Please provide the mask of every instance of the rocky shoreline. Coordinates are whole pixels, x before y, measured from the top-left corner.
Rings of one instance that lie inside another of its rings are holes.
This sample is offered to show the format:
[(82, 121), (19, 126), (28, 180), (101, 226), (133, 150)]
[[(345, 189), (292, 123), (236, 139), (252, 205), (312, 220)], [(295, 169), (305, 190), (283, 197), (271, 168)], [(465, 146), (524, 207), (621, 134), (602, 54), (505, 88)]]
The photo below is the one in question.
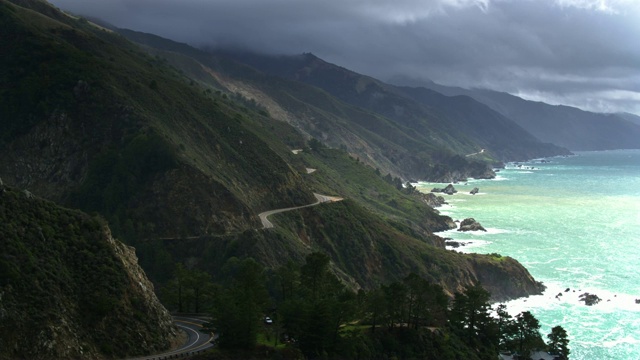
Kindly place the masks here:
[[(586, 306), (596, 306), (603, 303), (611, 302), (618, 295), (613, 295), (613, 298), (604, 298), (595, 293), (581, 290), (571, 289), (567, 287), (564, 292), (558, 292), (554, 297), (557, 301), (568, 297), (567, 293), (572, 292), (571, 299)], [(481, 231), (486, 232), (485, 228), (472, 217), (461, 220), (455, 220), (457, 227), (456, 231), (460, 232), (475, 231)], [(449, 183), (445, 188), (433, 187), (425, 196), (432, 198), (439, 198), (444, 200), (445, 197), (434, 195), (440, 193), (451, 196), (460, 192), (455, 188), (453, 183)], [(443, 238), (446, 248), (452, 251), (456, 251), (461, 248), (473, 245), (476, 241), (470, 241), (458, 240), (448, 237)], [(513, 162), (503, 167), (521, 170), (539, 170), (541, 169), (527, 163)], [(640, 307), (640, 298), (636, 298), (631, 300), (625, 298), (624, 303), (629, 303), (632, 301)], [(534, 162), (542, 164), (549, 163), (552, 161), (545, 159), (538, 159)], [(475, 187), (468, 193), (474, 195), (479, 192), (479, 188)], [(444, 201), (442, 203), (434, 202), (434, 208), (448, 203)], [(493, 169), (497, 174), (501, 169)], [(469, 250), (465, 252), (471, 253)], [(463, 184), (468, 186), (468, 183)]]

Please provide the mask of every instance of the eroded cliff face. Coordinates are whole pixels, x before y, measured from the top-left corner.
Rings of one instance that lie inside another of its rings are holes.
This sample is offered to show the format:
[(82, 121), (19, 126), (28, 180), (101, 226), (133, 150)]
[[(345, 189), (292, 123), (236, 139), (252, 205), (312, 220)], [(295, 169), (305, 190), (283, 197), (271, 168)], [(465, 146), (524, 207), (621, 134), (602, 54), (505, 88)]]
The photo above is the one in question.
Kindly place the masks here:
[(481, 255), (474, 254), (470, 256), (470, 261), (472, 265), (478, 281), (490, 292), (492, 301), (500, 302), (520, 297), (527, 297), (531, 295), (539, 295), (544, 291), (545, 287), (541, 282), (536, 281), (526, 268), (516, 260), (510, 257), (495, 255), (497, 254)]
[(121, 337), (123, 341), (128, 341), (131, 345), (130, 354), (152, 354), (167, 349), (172, 341), (178, 336), (177, 328), (173, 324), (172, 317), (165, 307), (161, 304), (154, 291), (154, 287), (139, 264), (134, 248), (126, 245), (112, 237), (108, 228), (105, 228), (105, 239), (113, 248), (115, 255), (121, 262), (128, 280), (128, 285), (122, 297), (122, 306), (116, 309), (114, 316), (103, 323), (102, 329), (105, 333), (116, 330), (121, 326), (130, 333)]
[(134, 249), (123, 244), (112, 237), (109, 229), (103, 221), (80, 212), (63, 208), (35, 197), (31, 193), (0, 185), (0, 293), (0, 359), (28, 358), (33, 359), (104, 358), (117, 358), (158, 352), (168, 348), (177, 333), (169, 313), (160, 303), (154, 293), (152, 284), (138, 265)]

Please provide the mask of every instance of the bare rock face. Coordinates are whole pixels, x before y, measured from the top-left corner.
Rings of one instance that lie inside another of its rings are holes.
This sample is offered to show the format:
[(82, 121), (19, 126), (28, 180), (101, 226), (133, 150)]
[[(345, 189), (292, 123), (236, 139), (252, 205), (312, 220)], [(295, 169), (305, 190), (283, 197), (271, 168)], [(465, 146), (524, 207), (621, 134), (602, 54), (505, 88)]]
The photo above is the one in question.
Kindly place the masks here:
[(460, 224), (460, 228), (459, 226), (458, 231), (485, 231), (486, 233), (486, 229), (479, 224), (475, 219), (471, 218), (466, 218), (468, 219), (464, 219)]
[(0, 359), (67, 359), (122, 358), (159, 352), (168, 348), (177, 334), (170, 315), (156, 297), (152, 284), (138, 264), (134, 249), (114, 239), (103, 220), (78, 211), (66, 209), (15, 188), (7, 187), (0, 197), (0, 280)]
[(496, 254), (481, 255), (477, 254), (470, 254), (470, 261), (473, 265), (473, 272), (477, 281), (487, 290), (491, 293), (491, 300), (498, 302), (521, 297), (527, 297), (533, 295), (539, 295), (544, 291), (545, 287), (542, 283), (535, 280), (526, 268), (513, 258)]
[(448, 203), (444, 200), (444, 197), (436, 195), (432, 193), (427, 193), (425, 194), (421, 194), (422, 200), (429, 206), (433, 208), (436, 208)]

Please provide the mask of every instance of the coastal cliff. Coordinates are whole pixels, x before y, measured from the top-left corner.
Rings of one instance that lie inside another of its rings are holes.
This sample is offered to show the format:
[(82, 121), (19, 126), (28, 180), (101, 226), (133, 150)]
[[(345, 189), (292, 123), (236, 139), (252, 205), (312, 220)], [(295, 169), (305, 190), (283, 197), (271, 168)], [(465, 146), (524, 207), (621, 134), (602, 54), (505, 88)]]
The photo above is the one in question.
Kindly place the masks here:
[(154, 292), (154, 287), (138, 264), (134, 249), (113, 238), (109, 229), (102, 220), (78, 211), (66, 209), (36, 197), (29, 192), (0, 185), (0, 280), (0, 359), (30, 358), (35, 359), (108, 358), (147, 354), (167, 349), (177, 333), (169, 313), (159, 302)]

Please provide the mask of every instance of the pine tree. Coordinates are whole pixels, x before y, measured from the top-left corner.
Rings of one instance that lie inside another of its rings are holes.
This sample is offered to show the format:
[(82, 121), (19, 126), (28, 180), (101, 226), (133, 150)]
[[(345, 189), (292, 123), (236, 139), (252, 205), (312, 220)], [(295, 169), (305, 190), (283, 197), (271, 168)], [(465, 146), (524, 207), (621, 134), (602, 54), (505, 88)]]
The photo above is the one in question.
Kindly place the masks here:
[(558, 355), (564, 360), (568, 359), (570, 351), (568, 347), (569, 342), (566, 330), (560, 326), (555, 326), (547, 336), (549, 340), (549, 352), (555, 355)]

